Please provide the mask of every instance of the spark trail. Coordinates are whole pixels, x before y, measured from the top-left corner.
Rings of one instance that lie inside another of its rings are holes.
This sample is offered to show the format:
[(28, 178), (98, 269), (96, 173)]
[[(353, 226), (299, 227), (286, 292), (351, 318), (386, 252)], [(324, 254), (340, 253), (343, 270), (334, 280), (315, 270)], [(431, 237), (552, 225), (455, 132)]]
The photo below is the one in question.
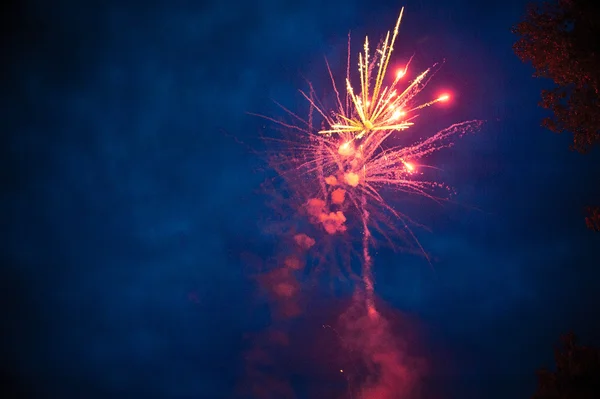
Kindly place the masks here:
[[(372, 317), (377, 317), (373, 296), (372, 259), (369, 251), (373, 240), (372, 230), (376, 230), (385, 237), (389, 237), (389, 230), (395, 230), (393, 223), (385, 225), (376, 215), (387, 214), (392, 215), (420, 247), (409, 226), (411, 220), (384, 200), (383, 189), (424, 196), (437, 201), (444, 199), (435, 193), (440, 189), (448, 189), (442, 183), (426, 179), (421, 167), (424, 158), (434, 152), (453, 145), (453, 139), (478, 129), (484, 122), (475, 120), (455, 124), (427, 138), (410, 145), (387, 144), (400, 133), (414, 125), (418, 112), (429, 106), (451, 99), (449, 94), (443, 94), (432, 100), (421, 102), (414, 101), (430, 80), (436, 65), (420, 73), (408, 82), (410, 61), (389, 77), (390, 62), (403, 14), (402, 9), (393, 31), (389, 31), (371, 57), (368, 36), (358, 59), (358, 78), (360, 85), (357, 91), (352, 85), (349, 63), (345, 79), (345, 93), (341, 94), (330, 66), (326, 63), (335, 96), (335, 106), (326, 108), (311, 83), (307, 92), (300, 91), (309, 103), (310, 111), (307, 121), (278, 104), (294, 121), (287, 122), (259, 115), (280, 125), (285, 131), (295, 133), (288, 139), (269, 139), (282, 145), (272, 157), (272, 166), (303, 199), (303, 207), (310, 221), (331, 235), (345, 233), (353, 217), (362, 231), (362, 276), (368, 313)], [(316, 129), (315, 116), (320, 119), (321, 129)], [(348, 46), (350, 61), (350, 42)]]

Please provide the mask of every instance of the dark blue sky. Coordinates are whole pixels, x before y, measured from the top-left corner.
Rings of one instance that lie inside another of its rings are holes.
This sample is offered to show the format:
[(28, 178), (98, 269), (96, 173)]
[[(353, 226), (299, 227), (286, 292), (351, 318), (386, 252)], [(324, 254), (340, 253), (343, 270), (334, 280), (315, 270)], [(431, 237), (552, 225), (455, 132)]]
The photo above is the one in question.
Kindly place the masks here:
[[(456, 204), (438, 205), (422, 198), (407, 200), (407, 214), (431, 228), (415, 232), (433, 259), (434, 274), (424, 258), (381, 249), (375, 256), (376, 292), (397, 314), (407, 314), (419, 324), (422, 352), (435, 366), (429, 379), (443, 398), (527, 398), (535, 387), (535, 369), (552, 361), (552, 347), (561, 333), (573, 329), (585, 342), (600, 344), (600, 327), (595, 316), (600, 312), (598, 259), (599, 237), (584, 228), (582, 207), (600, 199), (598, 151), (586, 156), (568, 151), (569, 137), (551, 134), (538, 126), (544, 114), (536, 105), (544, 82), (531, 79), (532, 70), (512, 55), (510, 26), (524, 13), (524, 0), (483, 5), (481, 1), (214, 1), (158, 1), (24, 2), (3, 17), (10, 31), (3, 37), (2, 152), (2, 258), (1, 295), (5, 312), (1, 356), (3, 377), (37, 398), (232, 398), (244, 374), (243, 356), (250, 344), (246, 334), (266, 327), (265, 303), (251, 277), (254, 272), (242, 254), (266, 258), (277, 251), (277, 241), (264, 227), (270, 211), (259, 185), (269, 174), (262, 159), (234, 139), (259, 148), (258, 134), (265, 122), (245, 113), (279, 114), (271, 98), (295, 110), (305, 106), (296, 89), (305, 88), (304, 75), (323, 91), (329, 88), (323, 55), (343, 74), (348, 29), (357, 40), (367, 33), (375, 39), (392, 27), (401, 5), (407, 8), (396, 49), (399, 58), (417, 54), (413, 65), (423, 69), (444, 58), (447, 62), (430, 85), (450, 89), (458, 96), (452, 106), (426, 113), (436, 117), (415, 126), (414, 137), (425, 136), (447, 125), (467, 119), (487, 119), (485, 128), (430, 160), (443, 169), (444, 181), (457, 189)], [(328, 340), (311, 332), (323, 322), (307, 308), (293, 333)], [(333, 318), (340, 309), (328, 292), (311, 289), (312, 302)], [(302, 374), (312, 366), (297, 366)]]

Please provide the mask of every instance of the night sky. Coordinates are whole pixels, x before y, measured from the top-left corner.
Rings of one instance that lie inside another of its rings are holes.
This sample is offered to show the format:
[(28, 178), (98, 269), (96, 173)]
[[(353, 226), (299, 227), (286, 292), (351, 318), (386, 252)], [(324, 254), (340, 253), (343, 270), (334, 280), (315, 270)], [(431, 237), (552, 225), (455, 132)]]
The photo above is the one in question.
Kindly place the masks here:
[[(247, 113), (283, 116), (273, 100), (301, 113), (307, 106), (297, 89), (306, 89), (305, 76), (323, 93), (330, 89), (324, 56), (336, 72), (344, 74), (348, 30), (357, 47), (366, 33), (375, 40), (392, 28), (401, 7), (406, 6), (395, 55), (400, 62), (415, 54), (414, 67), (421, 71), (438, 60), (446, 63), (428, 86), (433, 90), (448, 90), (455, 95), (451, 104), (427, 110), (410, 133), (415, 140), (461, 120), (485, 119), (483, 129), (428, 159), (445, 182), (457, 190), (451, 201), (440, 205), (421, 197), (392, 198), (393, 204), (430, 229), (415, 228), (415, 234), (432, 259), (382, 248), (374, 253), (376, 293), (397, 327), (399, 341), (411, 330), (411, 348), (431, 366), (422, 376), (423, 398), (528, 398), (536, 387), (535, 369), (552, 363), (552, 349), (561, 334), (572, 329), (585, 343), (600, 344), (599, 236), (585, 228), (583, 208), (600, 199), (598, 150), (585, 156), (568, 150), (570, 136), (553, 134), (539, 127), (544, 111), (537, 107), (541, 89), (550, 83), (531, 78), (533, 71), (513, 55), (511, 27), (524, 13), (526, 2), (436, 1), (190, 1), (58, 1), (51, 5), (42, 1), (24, 1), (5, 10), (3, 17), (1, 219), (2, 379), (18, 398), (236, 398), (247, 373), (244, 356), (269, 325), (268, 303), (256, 281), (259, 260), (274, 256), (282, 245), (268, 227), (274, 212), (262, 183), (273, 175), (261, 154), (260, 133), (277, 134), (272, 125)], [(336, 370), (344, 365), (343, 355), (325, 360), (315, 348), (333, 340), (320, 326), (335, 319), (350, 302), (350, 290), (334, 271), (317, 278), (336, 280), (337, 289), (306, 283), (302, 294), (309, 297), (299, 319), (288, 325), (293, 340), (288, 350), (289, 383), (300, 397), (345, 397), (343, 379), (336, 396), (318, 392), (318, 385), (335, 384)], [(310, 352), (310, 362), (295, 353)]]

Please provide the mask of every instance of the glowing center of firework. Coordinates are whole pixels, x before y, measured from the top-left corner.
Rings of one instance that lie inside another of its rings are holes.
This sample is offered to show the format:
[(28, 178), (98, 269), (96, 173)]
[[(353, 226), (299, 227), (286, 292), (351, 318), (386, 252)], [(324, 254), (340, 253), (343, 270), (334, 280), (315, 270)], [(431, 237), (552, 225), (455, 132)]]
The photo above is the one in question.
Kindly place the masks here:
[(354, 187), (358, 186), (360, 180), (359, 175), (353, 172), (349, 172), (344, 175), (344, 179), (347, 184), (352, 187)]
[(338, 149), (338, 154), (345, 157), (348, 157), (354, 154), (355, 150), (353, 145), (351, 141), (347, 141), (340, 145)]
[(396, 120), (403, 116), (407, 115), (406, 114), (405, 112), (398, 110), (394, 110), (394, 111), (391, 118), (392, 120)]

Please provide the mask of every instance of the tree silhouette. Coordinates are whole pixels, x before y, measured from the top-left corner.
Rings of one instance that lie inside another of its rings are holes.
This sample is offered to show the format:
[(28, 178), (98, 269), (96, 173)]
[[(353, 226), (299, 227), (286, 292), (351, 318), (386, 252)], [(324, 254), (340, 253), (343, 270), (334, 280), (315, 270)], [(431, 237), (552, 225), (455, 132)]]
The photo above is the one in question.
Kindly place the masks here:
[(553, 115), (543, 120), (544, 126), (557, 133), (566, 132), (574, 133), (573, 148), (583, 153), (600, 140), (600, 22), (600, 8), (595, 0), (555, 0), (538, 4), (530, 4), (524, 19), (513, 28), (513, 32), (519, 37), (513, 48), (516, 55), (524, 62), (530, 62), (535, 69), (534, 76), (551, 79), (556, 84), (552, 90), (543, 90), (541, 106), (552, 111)]
[(538, 389), (531, 399), (595, 399), (600, 398), (600, 351), (596, 348), (578, 345), (577, 339), (573, 333), (569, 333), (561, 338), (562, 346), (555, 350), (556, 371), (551, 371), (544, 369), (538, 371)]
[(588, 228), (596, 232), (600, 232), (600, 207), (588, 207), (587, 209), (588, 215), (586, 218), (586, 224)]
[[(515, 54), (524, 62), (530, 62), (535, 70), (534, 76), (548, 79), (554, 82), (554, 87), (549, 90), (543, 90), (540, 106), (551, 111), (552, 115), (542, 120), (543, 126), (556, 133), (569, 132), (573, 134), (572, 149), (585, 154), (600, 140), (600, 3), (596, 0), (551, 0), (541, 3), (533, 3), (529, 5), (524, 19), (513, 27), (512, 32), (519, 37), (513, 47)], [(591, 230), (600, 231), (600, 207), (588, 207), (586, 223)]]

